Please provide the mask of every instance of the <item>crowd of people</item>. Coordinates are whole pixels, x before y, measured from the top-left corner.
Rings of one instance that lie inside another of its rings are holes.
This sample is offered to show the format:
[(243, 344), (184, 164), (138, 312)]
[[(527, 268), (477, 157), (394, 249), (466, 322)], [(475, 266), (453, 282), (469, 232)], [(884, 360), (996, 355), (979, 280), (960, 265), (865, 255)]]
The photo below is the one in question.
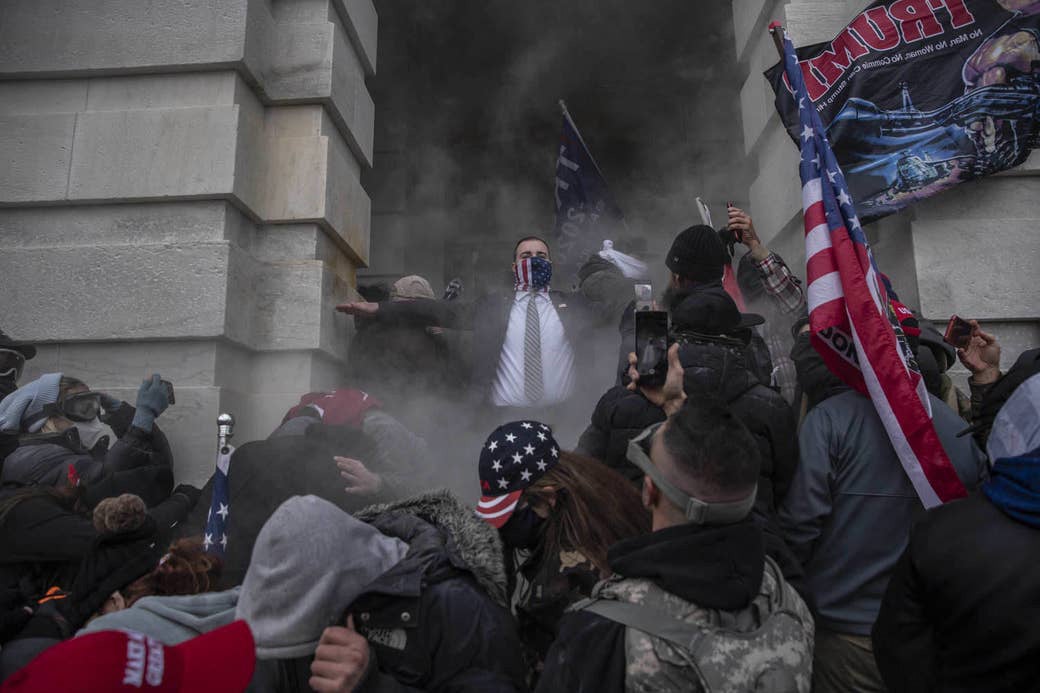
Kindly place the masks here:
[[(693, 225), (677, 235), (664, 261), (671, 281), (655, 305), (669, 316), (666, 376), (650, 380), (636, 352), (637, 281), (606, 255), (589, 257), (570, 291), (552, 289), (552, 248), (538, 236), (519, 239), (511, 260), (515, 286), (470, 301), (453, 290), (440, 299), (422, 276), (403, 277), (380, 296), (336, 307), (356, 320), (348, 369), (336, 390), (305, 393), (268, 437), (236, 447), (226, 474), (228, 504), (216, 501), (219, 472), (202, 488), (174, 483), (178, 460), (160, 426), (171, 392), (158, 373), (142, 381), (134, 403), (121, 401), (64, 372), (19, 382), (36, 346), (0, 335), (0, 674), (1, 691), (205, 690), (304, 691), (1025, 691), (1040, 687), (1040, 590), (1032, 549), (1040, 549), (1040, 348), (1027, 351), (1002, 372), (999, 342), (976, 323), (964, 348), (951, 347), (927, 320), (900, 305), (897, 312), (930, 394), (932, 423), (969, 497), (925, 511), (870, 400), (833, 375), (810, 341), (805, 292), (795, 273), (762, 243), (748, 214), (733, 207), (725, 230)], [(946, 373), (958, 360), (970, 372), (969, 393), (961, 392)], [(735, 262), (743, 311), (723, 284), (725, 268)], [(226, 520), (221, 537), (203, 532), (214, 512)]]

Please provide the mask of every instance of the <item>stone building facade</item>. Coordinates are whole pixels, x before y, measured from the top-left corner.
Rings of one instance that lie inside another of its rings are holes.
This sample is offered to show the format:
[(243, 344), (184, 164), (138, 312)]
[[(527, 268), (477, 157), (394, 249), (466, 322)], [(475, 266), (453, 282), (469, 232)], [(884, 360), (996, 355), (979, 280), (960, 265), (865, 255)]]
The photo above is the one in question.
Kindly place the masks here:
[(360, 182), (362, 169), (372, 165), (374, 106), (364, 80), (376, 70), (376, 12), (370, 0), (186, 0), (175, 2), (128, 0), (6, 0), (0, 7), (0, 278), (3, 298), (0, 327), (18, 338), (43, 343), (25, 376), (59, 370), (132, 401), (141, 377), (156, 370), (176, 384), (177, 403), (160, 420), (173, 441), (181, 479), (199, 482), (213, 471), (216, 413), (231, 410), (239, 420), (239, 441), (265, 436), (301, 391), (339, 381), (335, 374), (345, 352), (346, 320), (331, 308), (351, 295), (356, 268), (368, 262), (370, 201)]

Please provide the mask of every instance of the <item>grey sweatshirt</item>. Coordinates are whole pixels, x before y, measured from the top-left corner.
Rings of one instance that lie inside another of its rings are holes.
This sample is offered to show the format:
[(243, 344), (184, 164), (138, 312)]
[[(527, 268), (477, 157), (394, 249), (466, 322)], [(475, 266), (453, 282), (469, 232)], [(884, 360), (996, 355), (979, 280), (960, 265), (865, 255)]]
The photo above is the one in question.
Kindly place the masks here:
[(226, 591), (183, 596), (153, 596), (140, 599), (132, 607), (108, 614), (93, 620), (77, 633), (77, 637), (84, 634), (107, 630), (126, 629), (137, 631), (168, 645), (177, 644), (230, 623), (235, 619), (235, 610), (241, 588), (236, 587)]

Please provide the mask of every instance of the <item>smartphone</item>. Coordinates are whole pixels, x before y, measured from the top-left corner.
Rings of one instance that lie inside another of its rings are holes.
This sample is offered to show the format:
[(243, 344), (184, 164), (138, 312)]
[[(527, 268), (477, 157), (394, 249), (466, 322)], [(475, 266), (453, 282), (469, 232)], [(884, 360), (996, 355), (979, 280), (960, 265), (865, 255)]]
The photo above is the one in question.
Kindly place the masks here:
[(175, 399), (174, 388), (171, 382), (166, 380), (160, 380), (161, 384), (166, 388), (168, 399), (168, 403), (171, 405), (175, 404)]
[(647, 310), (635, 313), (637, 367), (640, 385), (655, 387), (662, 385), (667, 375), (668, 327), (668, 312)]
[(970, 323), (962, 319), (958, 315), (953, 315), (950, 319), (947, 326), (944, 337), (945, 342), (958, 349), (963, 349), (967, 347), (969, 343), (973, 329)]
[(640, 312), (652, 310), (653, 306), (653, 286), (649, 283), (638, 283), (634, 285), (635, 293), (635, 311)]

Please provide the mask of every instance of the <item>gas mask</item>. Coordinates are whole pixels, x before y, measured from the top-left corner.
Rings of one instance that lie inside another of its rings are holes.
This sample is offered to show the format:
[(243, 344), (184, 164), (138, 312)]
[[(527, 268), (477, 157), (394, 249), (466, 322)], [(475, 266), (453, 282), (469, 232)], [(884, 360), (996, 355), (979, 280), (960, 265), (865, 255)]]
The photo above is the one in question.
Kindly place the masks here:
[(108, 425), (101, 422), (97, 417), (89, 421), (77, 421), (73, 422), (73, 427), (77, 429), (81, 444), (88, 450), (93, 451), (98, 445), (102, 446), (102, 451), (110, 449), (112, 443), (116, 438), (114, 431)]
[(523, 259), (517, 262), (514, 267), (515, 279), (515, 289), (525, 291), (539, 291), (548, 289), (552, 275), (552, 262), (546, 258), (536, 256)]

